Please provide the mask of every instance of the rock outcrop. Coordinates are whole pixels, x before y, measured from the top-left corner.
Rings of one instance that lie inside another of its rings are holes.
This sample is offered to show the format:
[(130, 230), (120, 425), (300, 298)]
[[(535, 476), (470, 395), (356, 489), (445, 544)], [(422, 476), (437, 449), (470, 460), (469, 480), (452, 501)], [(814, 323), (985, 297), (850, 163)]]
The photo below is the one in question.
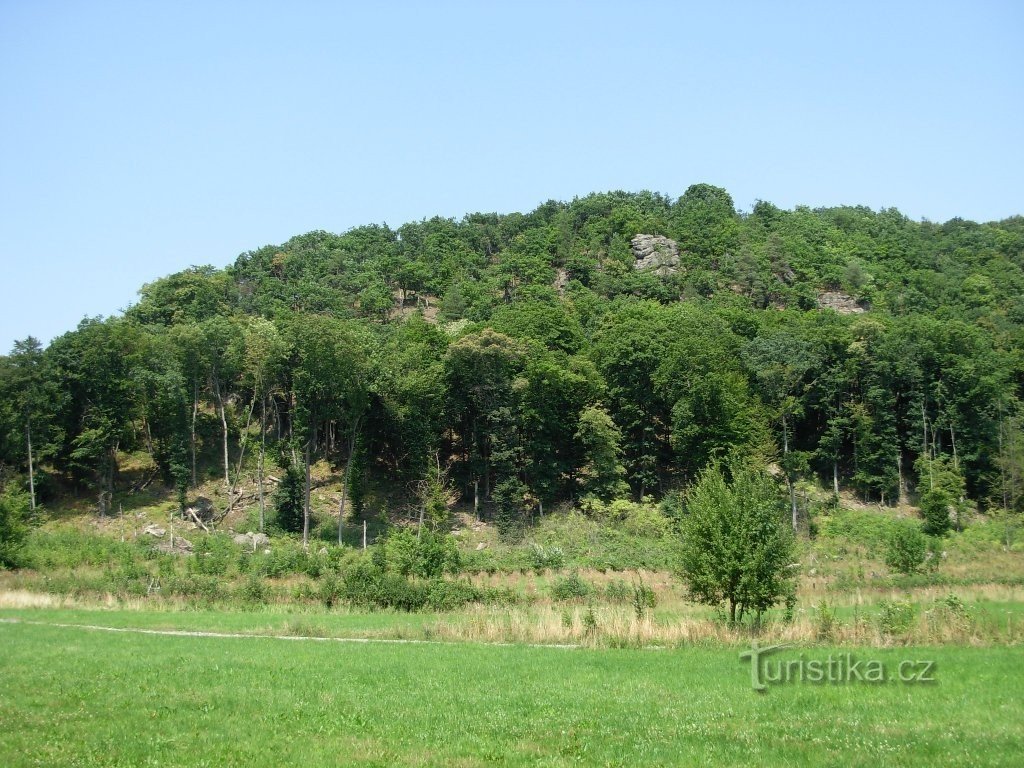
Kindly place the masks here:
[(837, 291), (827, 291), (819, 294), (817, 302), (820, 309), (831, 309), (840, 314), (858, 314), (867, 311), (853, 297), (845, 293)]
[(666, 237), (646, 234), (639, 234), (631, 240), (631, 247), (635, 260), (635, 268), (641, 270), (652, 270), (660, 276), (668, 276), (678, 271), (679, 265), (679, 248), (676, 242)]

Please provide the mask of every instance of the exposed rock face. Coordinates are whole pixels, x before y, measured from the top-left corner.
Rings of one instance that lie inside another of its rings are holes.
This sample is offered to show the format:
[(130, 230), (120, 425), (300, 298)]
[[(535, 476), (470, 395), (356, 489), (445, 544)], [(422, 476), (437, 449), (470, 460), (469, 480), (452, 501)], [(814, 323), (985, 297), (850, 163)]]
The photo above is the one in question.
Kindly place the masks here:
[(269, 537), (262, 533), (251, 533), (239, 534), (233, 537), (234, 543), (254, 551), (259, 547), (267, 546), (270, 542)]
[(818, 306), (822, 309), (832, 309), (840, 314), (857, 314), (865, 312), (865, 308), (858, 304), (856, 300), (851, 296), (842, 292), (836, 291), (827, 291), (819, 294), (818, 299)]
[(564, 295), (565, 290), (569, 282), (569, 272), (563, 268), (558, 268), (556, 271), (556, 277), (554, 281), (553, 286), (559, 295)]
[(676, 242), (667, 237), (643, 234), (639, 234), (631, 240), (631, 249), (636, 260), (634, 268), (644, 270), (650, 269), (660, 276), (668, 276), (675, 273), (679, 267), (679, 248)]

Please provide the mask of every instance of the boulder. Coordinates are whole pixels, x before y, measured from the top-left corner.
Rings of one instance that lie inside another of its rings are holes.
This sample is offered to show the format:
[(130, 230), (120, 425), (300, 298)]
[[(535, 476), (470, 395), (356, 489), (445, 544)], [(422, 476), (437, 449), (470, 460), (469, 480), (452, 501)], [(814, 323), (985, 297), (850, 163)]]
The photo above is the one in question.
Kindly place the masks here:
[(679, 267), (679, 248), (676, 242), (666, 237), (646, 234), (638, 234), (631, 241), (631, 247), (635, 260), (635, 268), (639, 270), (653, 270), (658, 276), (668, 276), (678, 271)]
[(145, 527), (142, 532), (143, 534), (161, 538), (166, 535), (166, 529), (165, 529), (154, 524), (150, 524)]
[(236, 545), (242, 546), (253, 551), (260, 547), (264, 547), (269, 544), (270, 540), (267, 534), (250, 532), (249, 533), (234, 535), (233, 540)]

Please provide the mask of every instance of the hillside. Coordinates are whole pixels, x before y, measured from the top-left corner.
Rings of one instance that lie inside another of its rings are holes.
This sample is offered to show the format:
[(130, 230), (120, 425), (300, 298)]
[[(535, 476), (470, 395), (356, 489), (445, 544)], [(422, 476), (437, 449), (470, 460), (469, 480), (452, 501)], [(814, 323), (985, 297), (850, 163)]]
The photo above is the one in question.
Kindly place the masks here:
[[(810, 524), (797, 487), (804, 482), (851, 493), (864, 502), (923, 504), (943, 529), (978, 511), (1020, 512), (1024, 495), (1024, 443), (1021, 402), (1024, 379), (1024, 218), (981, 224), (955, 219), (940, 225), (861, 207), (781, 210), (765, 201), (740, 214), (725, 190), (698, 183), (676, 200), (648, 192), (596, 194), (566, 203), (549, 201), (528, 214), (488, 214), (355, 229), (339, 235), (318, 231), (241, 255), (229, 268), (197, 267), (147, 284), (124, 317), (88, 320), (45, 348), (28, 338), (0, 361), (0, 459), (7, 485), (32, 494), (31, 505), (60, 506), (78, 497), (108, 515), (124, 493), (163, 485), (184, 511), (200, 484), (218, 478), (223, 491), (213, 518), (241, 509), (304, 535), (305, 468), (321, 459), (338, 487), (336, 502), (352, 522), (392, 514), (437, 514), (460, 503), (514, 539), (556, 504), (620, 498), (671, 500), (709, 463), (731, 455), (775, 468), (788, 489), (794, 525)], [(151, 472), (125, 473), (127, 456)]]

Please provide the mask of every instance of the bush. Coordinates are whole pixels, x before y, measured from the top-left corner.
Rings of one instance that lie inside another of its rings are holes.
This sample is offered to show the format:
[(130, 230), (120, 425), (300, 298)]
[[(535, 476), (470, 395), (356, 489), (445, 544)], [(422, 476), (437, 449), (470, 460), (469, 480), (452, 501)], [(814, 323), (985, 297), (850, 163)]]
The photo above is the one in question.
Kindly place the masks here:
[(887, 565), (900, 573), (909, 575), (920, 571), (926, 560), (928, 551), (928, 539), (916, 525), (909, 523), (902, 523), (894, 528), (890, 536), (886, 557)]
[(633, 598), (633, 591), (630, 586), (624, 579), (614, 579), (607, 584), (605, 588), (605, 596), (610, 602), (621, 603), (625, 603), (629, 601)]
[(9, 489), (0, 495), (0, 567), (17, 567), (20, 562), (22, 548), (27, 532), (26, 522), (29, 509), (29, 501), (26, 495), (13, 492)]
[(237, 560), (237, 552), (230, 538), (222, 534), (213, 534), (196, 540), (194, 547), (193, 555), (188, 562), (188, 568), (192, 573), (217, 576), (224, 576), (227, 572), (232, 560)]
[(641, 580), (633, 584), (632, 595), (632, 602), (636, 618), (639, 620), (644, 618), (649, 610), (653, 609), (656, 605), (656, 596), (652, 588), (649, 587)]
[(426, 602), (428, 608), (439, 611), (449, 611), (458, 609), (472, 602), (480, 601), (483, 597), (482, 591), (466, 581), (449, 581), (437, 579), (429, 584)]
[(817, 606), (815, 613), (815, 634), (818, 641), (828, 642), (834, 640), (835, 630), (838, 625), (836, 610), (823, 600)]
[(914, 605), (908, 602), (898, 601), (880, 601), (879, 606), (880, 613), (878, 619), (879, 629), (883, 635), (892, 636), (899, 636), (907, 634), (910, 630), (916, 616), (916, 609)]
[(255, 575), (250, 575), (244, 583), (239, 589), (237, 594), (243, 602), (254, 604), (263, 604), (267, 602), (270, 595), (270, 589), (261, 578)]
[(939, 487), (927, 491), (922, 495), (920, 503), (922, 515), (924, 519), (922, 527), (924, 533), (930, 536), (942, 536), (950, 529), (950, 518), (949, 511), (952, 501), (948, 493)]
[(533, 569), (537, 572), (547, 569), (558, 570), (565, 566), (565, 555), (563, 549), (557, 546), (551, 546), (547, 548), (537, 543), (530, 544), (530, 559)]
[(558, 578), (551, 584), (551, 594), (554, 599), (559, 600), (581, 600), (589, 596), (593, 593), (593, 588), (588, 582), (581, 578), (576, 571), (567, 576)]
[(428, 579), (438, 578), (445, 573), (457, 573), (462, 566), (456, 542), (453, 537), (424, 530), (419, 537), (410, 528), (400, 528), (391, 532), (384, 541), (376, 554), (383, 552), (383, 563), (379, 563), (384, 570), (404, 576), (413, 575)]

